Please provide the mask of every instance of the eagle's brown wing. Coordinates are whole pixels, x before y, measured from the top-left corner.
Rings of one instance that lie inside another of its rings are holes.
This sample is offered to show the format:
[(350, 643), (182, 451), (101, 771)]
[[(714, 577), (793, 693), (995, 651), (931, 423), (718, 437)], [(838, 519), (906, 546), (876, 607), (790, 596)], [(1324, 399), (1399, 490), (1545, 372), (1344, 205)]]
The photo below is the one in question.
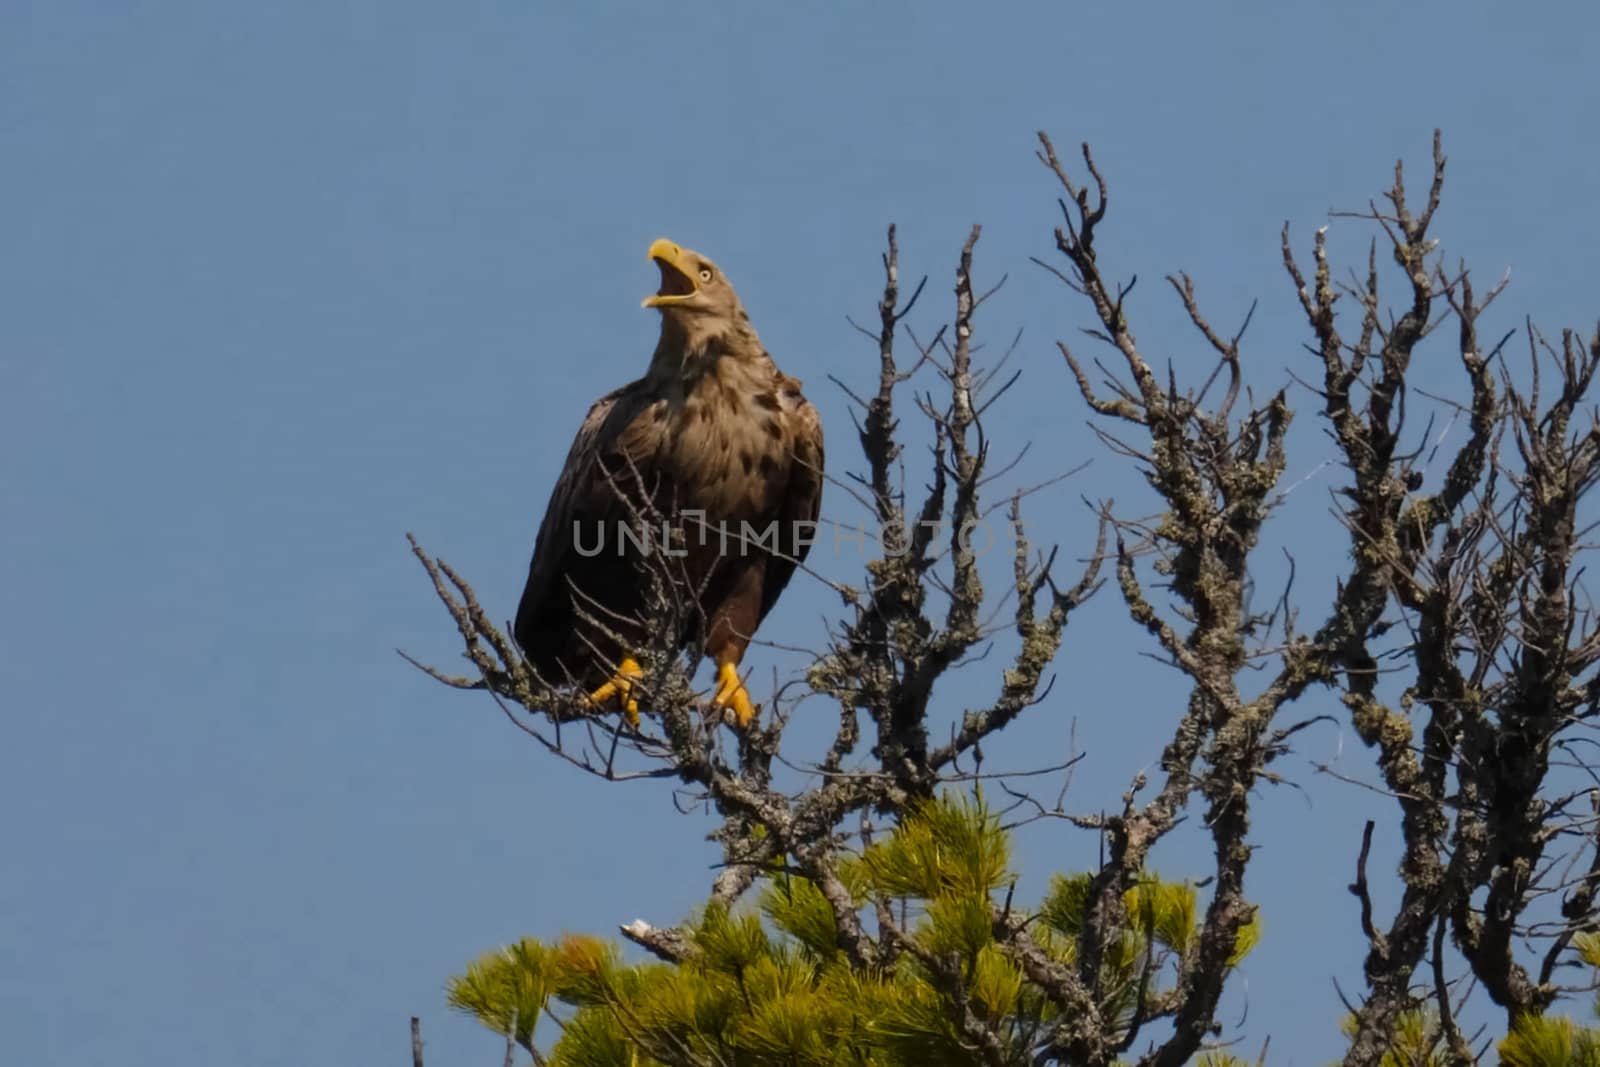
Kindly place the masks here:
[(778, 551), (768, 558), (763, 578), (758, 621), (765, 618), (790, 580), (799, 563), (803, 562), (809, 553), (819, 517), (823, 490), (824, 446), (822, 426), (816, 411), (800, 392), (800, 382), (787, 378), (779, 395), (785, 415), (787, 446), (792, 456), (788, 484), (780, 501)]
[[(659, 489), (657, 463), (662, 437), (664, 401), (652, 395), (642, 378), (595, 401), (577, 434), (550, 497), (537, 539), (515, 625), (515, 636), (537, 671), (548, 681), (591, 680), (608, 672), (597, 660), (614, 659), (621, 651), (591, 623), (586, 625), (574, 606), (574, 596), (585, 612), (605, 619), (606, 626), (628, 637), (626, 620), (636, 615), (640, 603), (639, 582), (630, 561), (618, 551), (618, 524), (629, 519), (628, 501), (640, 502), (643, 488), (653, 497)], [(582, 546), (574, 543), (575, 529), (581, 531)]]

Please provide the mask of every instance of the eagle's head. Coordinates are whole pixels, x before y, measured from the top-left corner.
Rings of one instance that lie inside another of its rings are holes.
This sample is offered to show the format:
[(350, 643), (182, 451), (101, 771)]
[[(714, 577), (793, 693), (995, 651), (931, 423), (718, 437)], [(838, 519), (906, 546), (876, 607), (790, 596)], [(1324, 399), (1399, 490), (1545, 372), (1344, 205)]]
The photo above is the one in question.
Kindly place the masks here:
[(716, 264), (703, 255), (662, 237), (651, 244), (647, 255), (660, 269), (661, 282), (658, 291), (644, 299), (642, 307), (660, 309), (665, 319), (676, 320), (696, 334), (712, 334), (748, 321), (740, 300), (733, 288)]
[(661, 281), (658, 291), (645, 299), (642, 306), (662, 311), (662, 329), (656, 357), (664, 367), (684, 367), (707, 353), (741, 360), (763, 358), (764, 350), (734, 288), (716, 264), (703, 255), (662, 237), (651, 244), (647, 255), (660, 269)]

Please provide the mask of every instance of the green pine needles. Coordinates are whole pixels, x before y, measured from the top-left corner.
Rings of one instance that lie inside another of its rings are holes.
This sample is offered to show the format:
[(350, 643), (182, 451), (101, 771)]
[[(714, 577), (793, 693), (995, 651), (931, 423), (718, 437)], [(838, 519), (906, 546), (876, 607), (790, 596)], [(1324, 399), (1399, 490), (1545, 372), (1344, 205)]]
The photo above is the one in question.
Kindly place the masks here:
[[(833, 906), (814, 882), (774, 866), (767, 874), (757, 909), (733, 911), (714, 904), (683, 928), (688, 942), (681, 962), (624, 963), (616, 946), (579, 934), (549, 945), (529, 938), (483, 956), (449, 983), (449, 1004), (526, 1049), (540, 1062), (574, 1067), (610, 1065), (907, 1065), (1030, 1064), (1062, 1020), (1054, 999), (1032, 980), (1001, 932), (1023, 923), (1054, 963), (1077, 967), (1090, 876), (1056, 876), (1038, 909), (1024, 914), (1009, 901), (1014, 880), (1008, 834), (981, 802), (950, 791), (916, 809), (888, 836), (839, 862), (838, 873), (862, 915), (880, 914), (874, 963), (856, 966), (839, 943)], [(1097, 1001), (1102, 1014), (1133, 1025), (1141, 997), (1149, 1005), (1167, 994), (1199, 940), (1199, 904), (1194, 887), (1149, 877), (1124, 894), (1125, 921), (1102, 953)], [(1236, 964), (1257, 941), (1258, 924), (1245, 925), (1232, 958)], [(997, 1038), (976, 1048), (978, 1032)]]

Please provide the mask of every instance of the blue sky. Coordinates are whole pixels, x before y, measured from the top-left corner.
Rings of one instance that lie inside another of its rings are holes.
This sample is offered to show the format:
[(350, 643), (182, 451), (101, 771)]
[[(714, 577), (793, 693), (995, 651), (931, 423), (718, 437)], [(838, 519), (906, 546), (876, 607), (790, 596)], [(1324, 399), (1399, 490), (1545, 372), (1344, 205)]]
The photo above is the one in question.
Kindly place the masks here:
[[(1591, 69), (1600, 16), (1590, 5), (1187, 5), (945, 4), (729, 5), (10, 3), (0, 6), (0, 585), (0, 680), (7, 712), (0, 752), (0, 1021), (13, 1062), (306, 1064), (404, 1061), (407, 1016), (422, 1015), (432, 1063), (490, 1062), (495, 1042), (443, 1008), (442, 981), (476, 952), (518, 936), (676, 920), (703, 895), (716, 853), (661, 782), (607, 786), (543, 756), (484, 700), (438, 688), (399, 661), (396, 647), (448, 664), (457, 641), (403, 542), (408, 529), (462, 570), (501, 616), (512, 614), (550, 483), (589, 400), (640, 372), (655, 338), (646, 245), (663, 234), (710, 254), (730, 273), (768, 346), (820, 406), (835, 476), (857, 466), (846, 404), (825, 376), (867, 383), (873, 352), (844, 320), (873, 313), (884, 225), (899, 223), (906, 274), (931, 273), (924, 332), (945, 314), (955, 254), (971, 222), (984, 222), (979, 279), (1011, 278), (979, 324), (996, 347), (1021, 328), (1022, 386), (995, 411), (997, 447), (1033, 440), (1022, 483), (1095, 457), (1085, 473), (1034, 500), (1032, 522), (1081, 554), (1093, 537), (1080, 495), (1145, 506), (1130, 468), (1097, 448), (1052, 342), (1087, 324), (1083, 308), (1027, 260), (1050, 252), (1055, 190), (1032, 156), (1034, 130), (1093, 144), (1114, 188), (1101, 262), (1143, 279), (1130, 308), (1145, 352), (1187, 374), (1210, 368), (1158, 278), (1188, 269), (1217, 320), (1232, 323), (1261, 297), (1247, 355), (1258, 387), (1306, 369), (1305, 331), (1276, 255), (1285, 219), (1304, 242), (1330, 209), (1364, 206), (1403, 154), (1420, 177), (1432, 128), (1444, 127), (1451, 177), (1437, 235), (1488, 279), (1514, 271), (1497, 328), (1531, 315), (1548, 329), (1594, 322), (1600, 91)], [(1371, 795), (1313, 773), (1311, 759), (1370, 776), (1370, 760), (1347, 729), (1321, 729), (1277, 768), (1301, 786), (1259, 793), (1251, 884), (1269, 931), (1227, 1000), (1255, 1049), (1270, 1034), (1274, 1062), (1319, 1063), (1339, 1049), (1334, 979), (1359, 987), (1355, 906), (1344, 889)], [(1098, 811), (1157, 756), (1182, 700), (1112, 596), (1101, 596), (1071, 630), (1055, 695), (991, 754), (995, 766), (1077, 746), (1086, 752), (1068, 806)], [(1329, 450), (1307, 408), (1287, 477), (1305, 478), (1274, 537), (1302, 556), (1306, 594), (1325, 589), (1344, 544), (1326, 517)], [(1029, 828), (1019, 858), (1035, 890), (1048, 872), (1092, 863), (1094, 842), (1056, 824)], [(798, 583), (762, 636), (816, 645), (830, 598)], [(1171, 877), (1207, 873), (1206, 839), (1192, 826), (1158, 858)], [(946, 691), (950, 714), (987, 691), (981, 667)], [(1447, 351), (1417, 371), (1429, 388), (1458, 390)], [(1336, 220), (1334, 250), (1359, 257), (1367, 232)], [(832, 578), (853, 579), (849, 557), (820, 561)], [(852, 518), (837, 490), (824, 515)], [(1295, 711), (1337, 710), (1322, 694)]]

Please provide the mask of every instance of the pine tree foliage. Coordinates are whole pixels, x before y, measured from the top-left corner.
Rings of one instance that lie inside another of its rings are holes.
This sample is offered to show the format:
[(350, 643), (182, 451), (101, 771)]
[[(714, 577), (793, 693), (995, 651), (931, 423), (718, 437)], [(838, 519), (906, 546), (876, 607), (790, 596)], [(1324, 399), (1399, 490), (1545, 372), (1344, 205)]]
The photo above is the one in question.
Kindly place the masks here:
[[(963, 1065), (979, 1062), (1034, 1065), (1060, 1011), (996, 940), (994, 929), (1012, 916), (1010, 838), (980, 800), (949, 791), (913, 810), (893, 832), (841, 865), (840, 873), (862, 915), (879, 906), (899, 917), (876, 966), (858, 969), (840, 949), (832, 906), (814, 882), (773, 865), (753, 910), (713, 905), (686, 925), (691, 948), (681, 963), (622, 964), (616, 949), (589, 937), (570, 937), (550, 946), (528, 938), (476, 960), (449, 984), (449, 1002), (498, 1034), (515, 1028), (516, 1042), (553, 1064), (763, 1065)], [(1194, 887), (1149, 876), (1124, 896), (1127, 923), (1103, 955), (1101, 1008), (1131, 1024), (1138, 998), (1162, 997), (1198, 945), (1199, 899)], [(1089, 876), (1057, 876), (1035, 914), (1013, 916), (1034, 921), (1052, 959), (1069, 966), (1076, 960)], [(989, 1050), (975, 1048), (956, 1020), (974, 1012), (1002, 1042)], [(540, 1017), (554, 1022), (547, 1053), (532, 1039)], [(1252, 921), (1238, 940), (1235, 963), (1255, 944), (1258, 926)]]
[[(1505, 1037), (1494, 1048), (1503, 1067), (1600, 1067), (1600, 1028), (1582, 1026), (1567, 1016), (1526, 1014), (1514, 1022)], [(1450, 1032), (1435, 1009), (1408, 1010), (1399, 1017), (1388, 1049), (1380, 1061), (1380, 1067), (1449, 1067), (1459, 1061), (1450, 1044)], [(1589, 986), (1600, 989), (1600, 933), (1581, 933), (1572, 938), (1578, 964), (1588, 969)], [(1360, 1027), (1355, 1016), (1347, 1016), (1342, 1027), (1347, 1037), (1355, 1038)], [(1600, 998), (1593, 1007), (1600, 1017)]]
[(1600, 1067), (1600, 1030), (1580, 1027), (1572, 1019), (1561, 1016), (1540, 1016), (1528, 1015), (1514, 1024), (1509, 1035), (1498, 1046), (1500, 1061), (1505, 1067)]
[(449, 1002), (452, 1008), (472, 1013), (498, 1034), (512, 1033), (517, 1043), (531, 1048), (534, 1031), (552, 995), (559, 965), (552, 950), (536, 940), (527, 938), (500, 950), (487, 953), (469, 965), (465, 973), (450, 983)]
[[(1446, 1067), (1453, 1062), (1446, 1043), (1446, 1034), (1436, 1011), (1427, 1009), (1409, 1011), (1401, 1015), (1396, 1024), (1389, 1048), (1380, 1060), (1379, 1067)], [(1359, 1028), (1358, 1021), (1354, 1015), (1345, 1017), (1340, 1028), (1348, 1038), (1356, 1038)]]
[[(1497, 1049), (1501, 1063), (1507, 1067), (1600, 1067), (1600, 1028), (1582, 1026), (1565, 1016), (1527, 1014), (1516, 1020), (1506, 1038), (1500, 1042)], [(1584, 932), (1573, 937), (1573, 946), (1579, 958), (1591, 971), (1591, 986), (1600, 988), (1600, 933)], [(1594, 1005), (1595, 1014), (1600, 1016), (1600, 997)]]

